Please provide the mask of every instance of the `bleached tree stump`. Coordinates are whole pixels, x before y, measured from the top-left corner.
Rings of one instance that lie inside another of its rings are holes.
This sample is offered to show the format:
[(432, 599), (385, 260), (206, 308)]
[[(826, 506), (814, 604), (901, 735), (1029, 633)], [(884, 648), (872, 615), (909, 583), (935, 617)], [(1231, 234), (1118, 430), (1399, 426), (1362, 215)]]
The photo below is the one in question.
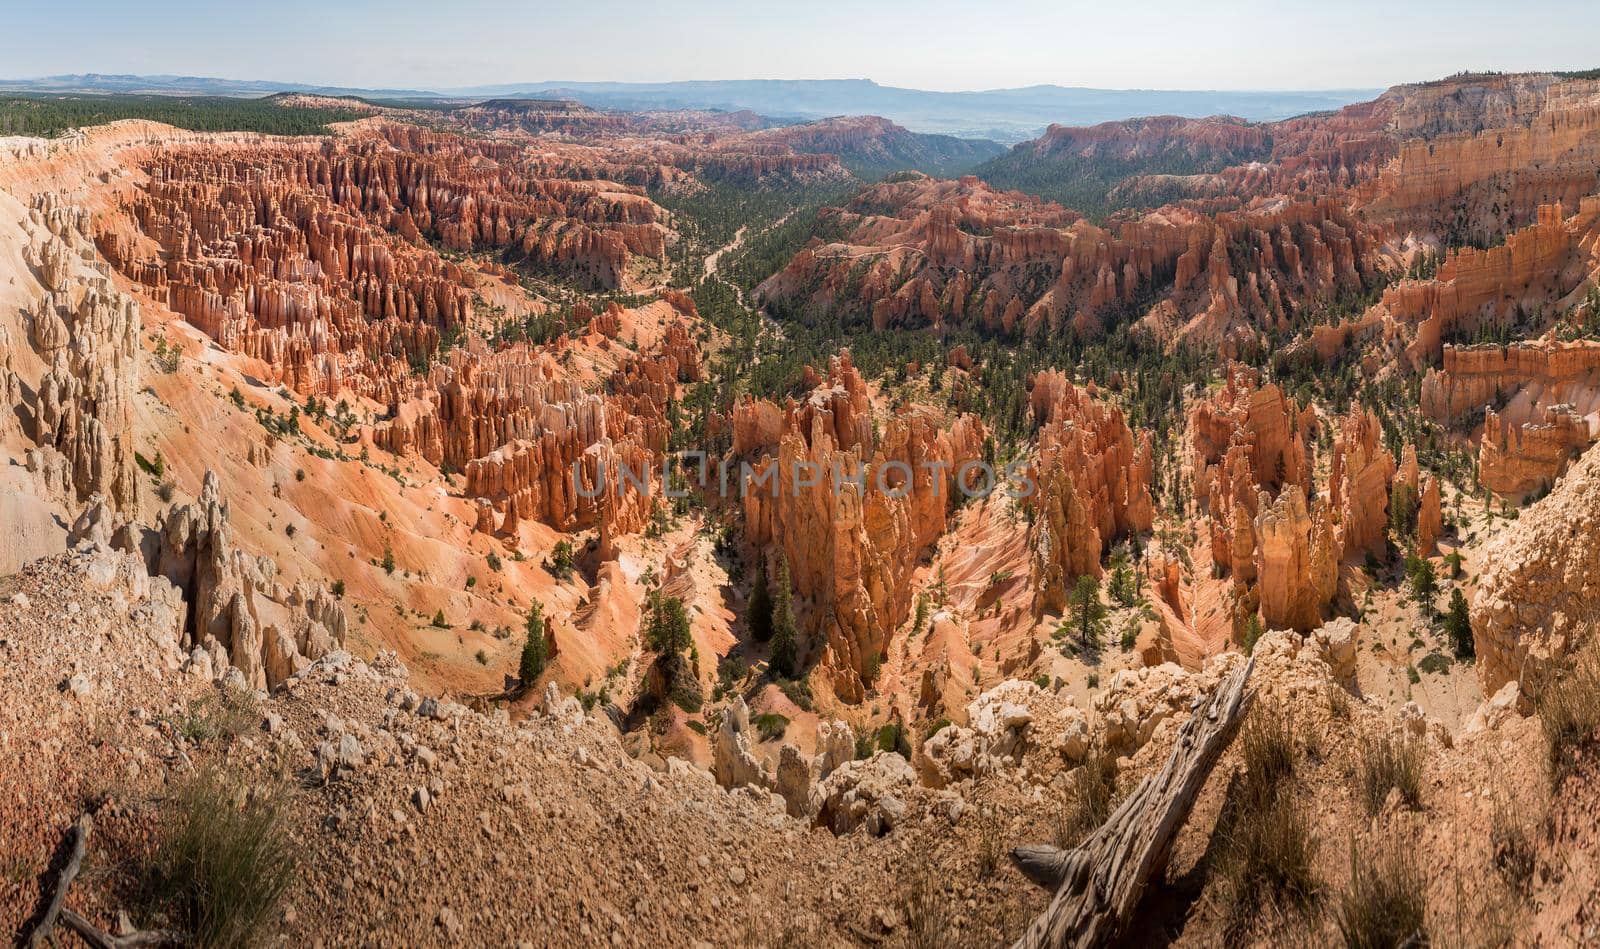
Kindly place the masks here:
[(1069, 850), (1048, 846), (1023, 846), (1012, 851), (1012, 858), (1028, 878), (1056, 891), (1050, 903), (1015, 943), (1015, 949), (1104, 946), (1120, 934), (1150, 878), (1164, 869), (1174, 841), (1207, 778), (1236, 732), (1250, 699), (1245, 686), (1254, 666), (1254, 658), (1221, 682), (1210, 697), (1198, 701), (1161, 770), (1145, 778), (1101, 826), (1077, 847)]

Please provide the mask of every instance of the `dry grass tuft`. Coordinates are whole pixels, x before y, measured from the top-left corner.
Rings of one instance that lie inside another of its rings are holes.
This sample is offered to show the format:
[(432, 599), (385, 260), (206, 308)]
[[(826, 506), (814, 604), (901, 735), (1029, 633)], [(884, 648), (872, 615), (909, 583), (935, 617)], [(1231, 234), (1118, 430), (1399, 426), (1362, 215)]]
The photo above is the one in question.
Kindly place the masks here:
[(1552, 785), (1558, 784), (1572, 773), (1584, 751), (1593, 747), (1600, 728), (1600, 661), (1591, 653), (1576, 659), (1570, 667), (1551, 678), (1539, 692), (1536, 707), (1545, 738), (1547, 769)]
[(1217, 828), (1217, 849), (1213, 866), (1216, 882), (1215, 893), (1230, 937), (1241, 938), (1260, 913), (1310, 909), (1317, 897), (1319, 885), (1314, 869), (1317, 846), (1308, 815), (1295, 793), (1294, 778), (1298, 757), (1294, 741), (1284, 717), (1258, 709), (1251, 714), (1239, 739), (1243, 769), (1235, 778)]
[(1353, 838), (1350, 847), (1351, 880), (1334, 908), (1334, 919), (1344, 945), (1350, 949), (1393, 949), (1400, 946), (1428, 945), (1426, 883), (1412, 847), (1401, 845), (1360, 848)]
[(142, 897), (148, 916), (188, 934), (193, 944), (214, 947), (242, 947), (255, 945), (272, 930), (271, 920), (294, 875), (294, 859), (286, 828), (288, 791), (276, 786), (245, 786), (240, 778), (207, 768), (183, 778), (167, 805), (166, 826), (147, 872)]
[(1527, 893), (1535, 871), (1537, 847), (1528, 826), (1504, 801), (1497, 801), (1491, 820), (1490, 835), (1493, 862), (1496, 870), (1509, 888), (1520, 894)]
[(1072, 774), (1072, 785), (1068, 796), (1057, 815), (1054, 828), (1053, 843), (1062, 850), (1075, 847), (1109, 818), (1116, 791), (1116, 757), (1113, 752), (1097, 746), (1091, 749), (1084, 761)]
[(1422, 751), (1419, 744), (1397, 734), (1363, 741), (1357, 771), (1358, 787), (1362, 802), (1369, 817), (1377, 814), (1382, 808), (1391, 790), (1398, 789), (1402, 805), (1414, 810), (1421, 809)]
[(907, 882), (900, 903), (900, 912), (904, 921), (902, 944), (912, 949), (968, 949), (980, 944), (970, 932), (964, 932), (952, 923), (952, 908), (953, 898), (943, 893), (928, 867), (919, 867)]

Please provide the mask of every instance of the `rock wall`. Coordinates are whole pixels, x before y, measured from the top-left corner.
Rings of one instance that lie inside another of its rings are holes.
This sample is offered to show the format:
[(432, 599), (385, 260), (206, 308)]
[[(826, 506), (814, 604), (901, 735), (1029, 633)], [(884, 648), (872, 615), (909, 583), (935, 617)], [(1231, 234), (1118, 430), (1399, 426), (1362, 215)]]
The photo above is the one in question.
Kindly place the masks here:
[(747, 537), (754, 545), (786, 558), (796, 594), (809, 608), (811, 632), (826, 645), (824, 662), (832, 672), (836, 693), (846, 701), (859, 701), (864, 693), (863, 678), (884, 652), (893, 633), (911, 615), (912, 593), (909, 577), (918, 555), (945, 533), (957, 500), (956, 476), (961, 464), (981, 458), (983, 427), (974, 417), (963, 415), (950, 421), (923, 407), (910, 407), (882, 421), (882, 433), (875, 438), (868, 388), (845, 353), (830, 360), (826, 380), (784, 408), (784, 422), (777, 444), (754, 445), (755, 419), (770, 415), (770, 409), (740, 408), (734, 423), (754, 452), (739, 473)]
[(1572, 305), (1600, 268), (1600, 196), (1573, 200), (1579, 211), (1569, 219), (1562, 204), (1538, 205), (1531, 225), (1508, 235), (1502, 245), (1483, 250), (1464, 248), (1450, 253), (1431, 280), (1404, 280), (1385, 291), (1375, 311), (1396, 325), (1407, 340), (1406, 353), (1415, 368), (1438, 363), (1446, 340), (1470, 336), (1485, 328), (1512, 325), (1532, 319), (1539, 312), (1553, 313)]
[(1094, 398), (1094, 391), (1077, 388), (1064, 374), (1050, 370), (1036, 375), (1029, 396), (1034, 419), (1041, 425), (1030, 475), (1037, 492), (1026, 501), (1036, 512), (1029, 530), (1034, 612), (1063, 612), (1072, 584), (1081, 575), (1100, 576), (1102, 557), (1118, 539), (1151, 529), (1154, 513), (1150, 487), (1153, 464), (1152, 433), (1131, 431), (1120, 410)]
[(1478, 460), (1478, 478), (1484, 487), (1502, 497), (1520, 498), (1552, 487), (1575, 459), (1595, 440), (1598, 427), (1593, 416), (1581, 416), (1568, 405), (1555, 405), (1545, 409), (1542, 417), (1515, 426), (1491, 410), (1486, 413)]
[(1600, 448), (1591, 448), (1546, 498), (1523, 510), (1518, 520), (1490, 543), (1481, 559), (1485, 566), (1471, 601), (1471, 618), (1476, 648), (1478, 674), (1485, 696), (1494, 695), (1507, 681), (1518, 680), (1525, 695), (1537, 695), (1539, 685), (1565, 657), (1593, 638), (1600, 625), (1600, 544), (1593, 542), (1600, 532)]
[(343, 645), (346, 633), (345, 615), (336, 598), (319, 585), (302, 582), (287, 586), (279, 579), (276, 564), (264, 557), (251, 557), (234, 545), (226, 502), (221, 499), (216, 475), (208, 470), (198, 501), (165, 513), (145, 554), (152, 574), (164, 577), (183, 593), (188, 613), (183, 643), (193, 661), (220, 675), (230, 667), (237, 669), (251, 688), (271, 688), (302, 671), (309, 663)]
[(37, 448), (29, 454), (29, 468), (61, 473), (45, 480), (75, 505), (98, 495), (127, 517), (138, 513), (139, 485), (132, 434), (133, 399), (140, 387), (143, 352), (138, 339), (141, 326), (138, 303), (112, 285), (103, 263), (95, 264), (93, 244), (86, 235), (90, 217), (84, 210), (63, 205), (51, 194), (34, 200), (25, 225), (32, 241), (22, 251), (25, 262), (33, 268), (45, 293), (23, 314), (28, 326), (28, 342), (45, 369), (33, 387), (32, 401), (25, 404), (25, 382), (16, 375), (9, 339), (1, 368), (5, 424), (19, 427), (17, 410), (32, 421), (30, 435)]
[(1470, 418), (1475, 409), (1485, 410), (1479, 446), (1479, 477), (1484, 486), (1499, 495), (1516, 498), (1552, 485), (1573, 459), (1600, 434), (1600, 344), (1590, 340), (1562, 342), (1547, 338), (1506, 346), (1444, 347), (1442, 369), (1430, 370), (1422, 382), (1422, 410), (1447, 425)]

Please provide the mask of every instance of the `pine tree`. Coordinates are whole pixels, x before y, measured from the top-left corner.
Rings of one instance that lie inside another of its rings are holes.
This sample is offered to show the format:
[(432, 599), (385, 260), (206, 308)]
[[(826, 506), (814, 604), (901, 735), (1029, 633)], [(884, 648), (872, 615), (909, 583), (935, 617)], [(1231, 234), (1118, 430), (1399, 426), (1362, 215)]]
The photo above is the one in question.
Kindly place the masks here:
[(768, 585), (764, 561), (759, 567), (747, 604), (746, 617), (747, 625), (754, 640), (761, 642), (771, 640), (773, 633), (773, 605)]
[(522, 651), (519, 668), (519, 677), (524, 687), (531, 687), (543, 672), (547, 662), (547, 645), (545, 639), (545, 627), (542, 615), (542, 605), (537, 601), (533, 601), (526, 622), (526, 631), (527, 637)]
[(1130, 607), (1136, 604), (1138, 596), (1137, 582), (1135, 571), (1125, 562), (1119, 562), (1113, 567), (1109, 583), (1109, 591), (1112, 597), (1120, 606)]
[(772, 644), (769, 666), (776, 677), (791, 679), (796, 675), (798, 662), (795, 623), (792, 606), (791, 580), (786, 558), (780, 558), (777, 580), (777, 589), (773, 598), (772, 623)]
[(1475, 652), (1475, 647), (1467, 601), (1460, 588), (1456, 587), (1452, 592), (1444, 626), (1458, 658), (1471, 658)]
[(1082, 651), (1086, 653), (1099, 649), (1106, 608), (1100, 599), (1099, 582), (1092, 576), (1086, 574), (1079, 577), (1069, 599), (1070, 606), (1074, 617), (1074, 624), (1078, 629)]
[(649, 597), (648, 614), (645, 641), (654, 649), (663, 654), (674, 655), (682, 652), (691, 646), (690, 622), (683, 602), (679, 597), (664, 596), (658, 591), (652, 591)]
[(1437, 578), (1431, 563), (1427, 559), (1413, 554), (1408, 557), (1405, 564), (1408, 581), (1411, 588), (1412, 597), (1425, 614), (1431, 616), (1434, 612), (1434, 597), (1438, 589)]

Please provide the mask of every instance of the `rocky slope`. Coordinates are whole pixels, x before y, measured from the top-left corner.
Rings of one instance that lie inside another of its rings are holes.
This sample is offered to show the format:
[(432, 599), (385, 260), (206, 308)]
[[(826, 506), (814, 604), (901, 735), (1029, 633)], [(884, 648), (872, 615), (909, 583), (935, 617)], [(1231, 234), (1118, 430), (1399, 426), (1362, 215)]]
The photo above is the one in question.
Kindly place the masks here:
[(1595, 485), (1600, 476), (1600, 450), (1590, 449), (1549, 496), (1526, 510), (1514, 529), (1498, 537), (1486, 551), (1487, 568), (1472, 603), (1472, 625), (1479, 655), (1478, 672), (1486, 695), (1515, 680), (1537, 690), (1595, 636), (1596, 612), (1595, 545), (1589, 542), (1596, 521)]
[[(374, 937), (437, 945), (492, 941), (604, 945), (650, 937), (677, 944), (843, 945), (922, 938), (981, 945), (1007, 938), (1045, 902), (1012, 868), (982, 855), (1051, 834), (1040, 798), (1062, 794), (1091, 747), (1120, 749), (1115, 785), (1123, 791), (1162, 760), (1191, 696), (1204, 691), (1238, 660), (1230, 656), (1193, 675), (1169, 666), (1119, 678), (1087, 709), (1021, 681), (988, 691), (921, 749), (928, 787), (897, 754), (801, 765), (823, 775), (806, 796), (788, 799), (767, 787), (795, 788), (780, 772), (732, 771), (744, 727), (736, 712), (722, 725), (730, 753), (713, 777), (679, 762), (657, 771), (625, 755), (610, 720), (556, 694), (518, 724), (415, 691), (404, 667), (385, 654), (368, 662), (334, 651), (264, 694), (209, 680), (177, 648), (182, 598), (134, 558), (92, 547), (36, 562), (4, 583), (7, 658), (0, 679), (6, 725), (0, 767), (23, 793), (5, 799), (5, 925), (15, 928), (41, 897), (57, 836), (87, 806), (96, 822), (86, 868), (67, 895), (68, 906), (103, 926), (152, 924), (139, 890), (151, 840), (169, 832), (191, 798), (181, 796), (224, 769), (275, 798), (297, 874), (265, 925), (287, 938), (345, 944)], [(1283, 715), (1307, 741), (1296, 753), (1295, 782), (1317, 841), (1313, 870), (1335, 894), (1348, 884), (1349, 860), (1339, 843), (1352, 825), (1363, 846), (1428, 846), (1467, 838), (1508, 801), (1532, 799), (1524, 782), (1528, 724), (1488, 704), (1473, 729), (1454, 736), (1420, 719), (1395, 719), (1339, 689), (1314, 642), (1278, 632), (1258, 644), (1256, 716)], [(1438, 846), (1428, 911), (1468, 932), (1487, 933), (1507, 903), (1489, 845)], [(1392, 801), (1367, 821), (1344, 770), (1356, 767), (1363, 741), (1416, 729), (1425, 781), (1420, 811)], [(1217, 893), (1203, 854), (1241, 766), (1238, 750), (1226, 754), (1177, 846), (1165, 884), (1195, 896)], [(1517, 910), (1519, 925), (1548, 939), (1573, 939), (1585, 923), (1568, 894), (1592, 882), (1592, 839), (1558, 850), (1538, 846), (1534, 865), (1568, 868), (1539, 910)], [(1139, 925), (1185, 944), (1203, 944), (1224, 922), (1206, 899), (1191, 913), (1154, 904)], [(1285, 938), (1296, 931), (1293, 922), (1263, 922), (1256, 939)], [(1548, 804), (1553, 818), (1578, 803), (1561, 797)], [(1470, 879), (1465, 892), (1442, 883)], [(1304, 932), (1327, 935), (1326, 921)]]

